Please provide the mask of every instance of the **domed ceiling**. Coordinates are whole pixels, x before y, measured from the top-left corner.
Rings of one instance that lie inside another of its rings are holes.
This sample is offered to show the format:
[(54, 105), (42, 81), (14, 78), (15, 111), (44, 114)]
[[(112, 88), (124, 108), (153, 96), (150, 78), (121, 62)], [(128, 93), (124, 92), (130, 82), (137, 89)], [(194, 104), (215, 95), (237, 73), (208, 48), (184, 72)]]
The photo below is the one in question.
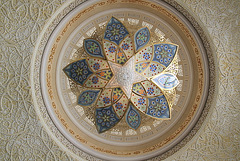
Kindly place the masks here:
[(66, 7), (42, 32), (32, 60), (31, 76), (34, 106), (41, 122), (48, 132), (61, 147), (77, 158), (87, 158), (91, 160), (142, 160), (154, 158), (159, 160), (169, 157), (191, 140), (205, 120), (214, 97), (215, 83), (215, 64), (210, 43), (203, 31), (196, 21), (186, 14), (178, 4), (173, 2), (143, 0), (139, 1), (131, 0), (107, 0), (97, 1), (93, 0)]
[(209, 94), (209, 65), (205, 47), (197, 32), (183, 15), (167, 3), (159, 1), (155, 2), (147, 1), (88, 1), (83, 5), (77, 6), (61, 18), (51, 34), (45, 34), (46, 42), (42, 38), (44, 48), (38, 48), (38, 52), (42, 54), (40, 59), (36, 59), (34, 71), (42, 71), (34, 76), (34, 83), (39, 85), (35, 87), (36, 95), (41, 95), (38, 105), (41, 115), (52, 120), (52, 124), (47, 124), (50, 128), (55, 127), (54, 135), (62, 135), (58, 138), (70, 151), (81, 151), (98, 158), (110, 160), (132, 160), (147, 159), (161, 155), (172, 149), (188, 135), (199, 119), (203, 110), (207, 110), (206, 101)]

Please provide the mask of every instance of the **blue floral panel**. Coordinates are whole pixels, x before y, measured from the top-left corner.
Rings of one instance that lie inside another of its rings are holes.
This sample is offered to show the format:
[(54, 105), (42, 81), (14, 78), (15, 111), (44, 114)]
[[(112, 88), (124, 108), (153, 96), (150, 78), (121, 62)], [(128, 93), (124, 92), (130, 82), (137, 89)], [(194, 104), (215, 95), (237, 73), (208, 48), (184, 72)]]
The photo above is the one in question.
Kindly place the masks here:
[[(147, 116), (156, 119), (170, 119), (171, 115), (170, 106), (167, 99), (164, 94), (164, 90), (169, 90), (175, 88), (179, 83), (178, 78), (173, 74), (164, 71), (172, 62), (176, 55), (178, 49), (178, 45), (167, 43), (163, 43), (159, 42), (154, 44), (150, 43), (151, 35), (150, 31), (146, 26), (136, 31), (134, 35), (130, 34), (123, 24), (117, 19), (112, 17), (107, 24), (102, 42), (90, 38), (84, 39), (83, 44), (84, 52), (88, 55), (86, 59), (84, 58), (67, 65), (63, 70), (68, 77), (75, 83), (85, 87), (84, 89), (77, 98), (77, 104), (85, 108), (95, 107), (95, 111), (94, 116), (96, 128), (98, 133), (102, 133), (114, 127), (124, 117), (127, 125), (131, 128), (137, 130), (141, 123), (141, 116)], [(134, 80), (128, 84), (130, 82), (118, 82), (119, 73), (127, 67), (131, 68)], [(130, 90), (126, 91), (127, 86)]]
[(112, 17), (108, 23), (105, 31), (104, 38), (105, 39), (115, 43), (116, 43), (118, 46), (121, 42), (129, 33), (123, 24), (118, 20), (116, 18)]
[(164, 95), (160, 95), (162, 96), (158, 96), (153, 98), (148, 98), (148, 105), (146, 114), (152, 117), (157, 118), (170, 118), (170, 109), (166, 99)]
[(136, 109), (132, 104), (130, 104), (128, 110), (126, 114), (126, 121), (128, 125), (132, 128), (136, 130), (139, 126), (141, 123), (141, 117), (139, 113)]
[(153, 61), (157, 62), (165, 66), (166, 67), (170, 66), (169, 65), (172, 61), (176, 54), (177, 50), (177, 47), (179, 46), (172, 44), (155, 44), (154, 47), (154, 54)]
[(104, 56), (102, 48), (99, 42), (93, 39), (85, 39), (84, 42), (84, 48), (87, 53), (91, 56), (96, 57), (105, 58), (105, 56)]
[(105, 131), (108, 130), (114, 126), (119, 122), (119, 119), (114, 111), (112, 106), (108, 107), (102, 108), (97, 108), (95, 113), (96, 119), (96, 124), (97, 130), (100, 134), (101, 133)]
[(77, 61), (70, 64), (63, 69), (63, 70), (69, 78), (70, 78), (74, 81), (80, 84), (81, 85), (83, 85), (88, 78), (93, 74), (92, 70), (90, 69), (86, 61), (86, 59), (82, 59), (82, 60)]
[(93, 105), (93, 104), (97, 98), (100, 91), (101, 90), (86, 90), (82, 92), (78, 98), (78, 104), (82, 106), (89, 106)]
[(143, 47), (149, 42), (150, 38), (150, 32), (148, 28), (146, 27), (144, 28), (142, 28), (135, 33), (134, 37), (135, 47), (136, 51), (137, 51), (141, 48)]
[(163, 89), (164, 89), (168, 90), (176, 87), (179, 83), (179, 82), (176, 76), (170, 73), (162, 73), (164, 74), (160, 74), (153, 78), (152, 81), (158, 86)]

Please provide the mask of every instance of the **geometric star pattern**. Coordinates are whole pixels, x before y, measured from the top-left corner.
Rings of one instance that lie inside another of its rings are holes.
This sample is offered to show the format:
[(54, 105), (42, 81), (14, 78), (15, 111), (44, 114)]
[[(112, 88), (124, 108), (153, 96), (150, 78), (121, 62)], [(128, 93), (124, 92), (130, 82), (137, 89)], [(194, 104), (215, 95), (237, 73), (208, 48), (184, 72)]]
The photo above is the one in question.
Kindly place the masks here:
[(136, 130), (141, 125), (141, 112), (147, 116), (157, 119), (171, 119), (171, 110), (163, 90), (167, 90), (175, 88), (178, 84), (178, 79), (174, 74), (164, 72), (176, 56), (179, 46), (171, 43), (159, 43), (151, 44), (149, 43), (151, 38), (150, 31), (147, 27), (140, 28), (132, 37), (126, 27), (117, 19), (112, 17), (106, 26), (104, 37), (102, 42), (89, 38), (84, 40), (84, 47), (85, 51), (88, 55), (88, 58), (81, 59), (67, 65), (63, 70), (71, 80), (86, 88), (78, 97), (78, 104), (86, 108), (94, 106), (96, 108), (95, 112), (96, 128), (99, 133), (105, 132), (113, 127), (125, 116), (125, 121), (131, 128)]

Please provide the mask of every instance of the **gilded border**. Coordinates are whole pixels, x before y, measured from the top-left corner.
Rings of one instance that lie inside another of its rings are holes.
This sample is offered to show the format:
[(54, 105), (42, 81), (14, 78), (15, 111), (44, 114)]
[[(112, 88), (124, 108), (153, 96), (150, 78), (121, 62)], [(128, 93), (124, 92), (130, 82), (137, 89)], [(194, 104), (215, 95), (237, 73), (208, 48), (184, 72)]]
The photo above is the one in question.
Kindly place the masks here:
[[(166, 158), (174, 153), (186, 144), (197, 132), (200, 128), (206, 117), (209, 110), (214, 99), (215, 82), (215, 67), (214, 63), (214, 59), (211, 47), (209, 42), (201, 27), (200, 26), (192, 16), (182, 7), (179, 4), (172, 0), (163, 0), (167, 3), (176, 9), (186, 17), (191, 23), (197, 31), (199, 35), (202, 40), (207, 53), (209, 64), (212, 64), (209, 66), (210, 70), (210, 78), (209, 93), (208, 97), (207, 102), (198, 122), (196, 124), (189, 134), (188, 134), (186, 138), (182, 140), (179, 144), (173, 147), (173, 148), (159, 156), (158, 156), (153, 159), (162, 159)], [(41, 41), (41, 44), (39, 48), (41, 50), (45, 49), (44, 48), (44, 46), (47, 42), (48, 37), (50, 34), (54, 29), (61, 20), (61, 17), (64, 17), (69, 12), (79, 5), (80, 5), (84, 2), (80, 1), (76, 1), (78, 2), (72, 3), (61, 12), (54, 21), (49, 27), (47, 31), (44, 35), (44, 37)], [(60, 140), (65, 140), (65, 137), (61, 135), (52, 122), (50, 124), (49, 122), (51, 119), (48, 115), (44, 114), (43, 117), (49, 126), (51, 126), (51, 129), (60, 134), (54, 134), (61, 138)], [(79, 157), (80, 156), (86, 159), (92, 159), (96, 160), (97, 158), (93, 157), (90, 155), (83, 152), (77, 148), (77, 147), (73, 146), (71, 151), (76, 151), (76, 147), (79, 152), (78, 151)], [(41, 102), (40, 105), (43, 105), (40, 109), (42, 112), (46, 113), (46, 109), (44, 109), (44, 105), (42, 101), (41, 98), (43, 97), (38, 98), (38, 103)], [(41, 60), (42, 52), (38, 51), (37, 61)], [(34, 67), (38, 69), (39, 67), (39, 62), (34, 64)], [(39, 93), (40, 91), (39, 86), (35, 84), (35, 90), (36, 88)], [(108, 2), (113, 4), (116, 0), (112, 0)], [(35, 78), (34, 82), (38, 82), (39, 83), (35, 76), (34, 78)], [(145, 3), (145, 1), (137, 1), (140, 3)], [(35, 74), (38, 78), (39, 77), (36, 72)], [(134, 2), (134, 0), (130, 0), (128, 1)], [(124, 2), (129, 0), (123, 0)], [(72, 21), (69, 25), (71, 25)]]

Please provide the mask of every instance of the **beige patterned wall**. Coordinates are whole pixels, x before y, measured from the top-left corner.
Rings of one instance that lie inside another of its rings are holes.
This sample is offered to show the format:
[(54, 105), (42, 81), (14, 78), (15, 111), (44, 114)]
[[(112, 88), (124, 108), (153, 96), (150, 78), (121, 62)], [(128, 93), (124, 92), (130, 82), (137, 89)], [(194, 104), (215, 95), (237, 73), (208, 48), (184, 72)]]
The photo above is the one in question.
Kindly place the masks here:
[(218, 87), (218, 97), (215, 105), (212, 110), (206, 123), (199, 132), (199, 136), (197, 136), (182, 150), (174, 155), (171, 159), (180, 160), (240, 160), (240, 114), (239, 116), (240, 108), (240, 40), (240, 0), (221, 0), (197, 1), (185, 0), (182, 2), (178, 2), (189, 9), (188, 10), (193, 13), (203, 24), (214, 44), (216, 52), (219, 78)]
[[(31, 56), (38, 37), (44, 26), (55, 12), (68, 2), (64, 2), (64, 0), (11, 0), (0, 0), (0, 130), (0, 160), (73, 160), (73, 158), (60, 149), (54, 141), (50, 138), (41, 125), (35, 113), (31, 98), (31, 90), (29, 77)], [(240, 21), (240, 1), (238, 0), (207, 0), (177, 0), (181, 5), (191, 13), (198, 20), (204, 25), (216, 48), (216, 53), (219, 77), (218, 84), (219, 89), (216, 104), (210, 111), (209, 117), (197, 134), (186, 146), (166, 160), (240, 160), (240, 125), (240, 119), (239, 115), (240, 111), (240, 56)]]

